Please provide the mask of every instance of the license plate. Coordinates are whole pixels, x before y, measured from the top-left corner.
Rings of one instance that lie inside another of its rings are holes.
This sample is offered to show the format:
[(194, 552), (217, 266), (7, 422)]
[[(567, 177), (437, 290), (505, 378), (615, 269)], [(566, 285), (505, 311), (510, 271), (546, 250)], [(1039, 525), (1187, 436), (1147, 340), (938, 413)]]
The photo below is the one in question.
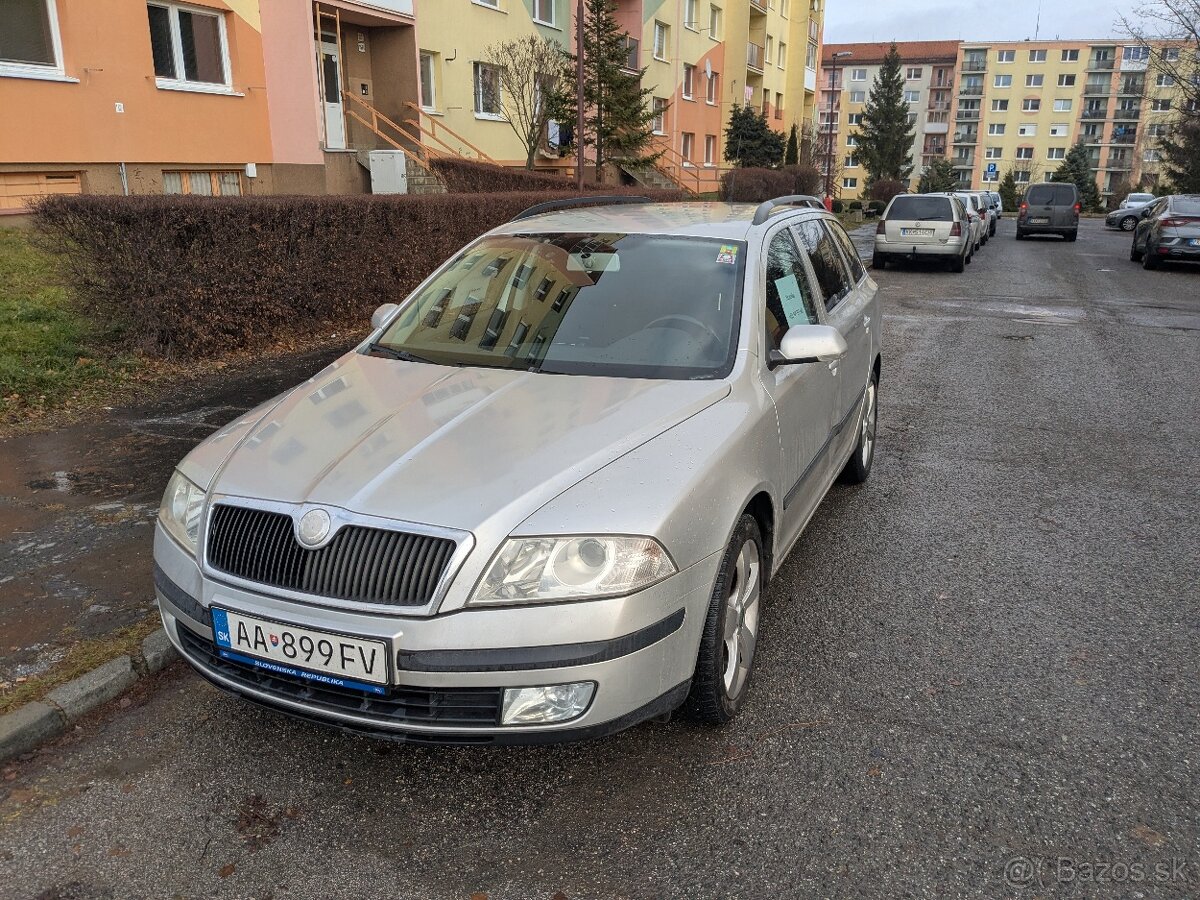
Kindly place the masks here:
[(1029, 219), (1029, 224), (1049, 224), (1049, 219), (1045, 217), (1034, 217)]
[(933, 229), (919, 228), (901, 228), (901, 236), (933, 236)]
[(313, 630), (245, 615), (213, 606), (212, 611), (214, 640), (220, 657), (251, 665), (265, 670), (334, 686), (362, 690), (383, 696), (388, 679), (388, 649), (384, 642)]
[(1193, 238), (1188, 240), (1189, 246), (1196, 247), (1200, 247), (1200, 238)]

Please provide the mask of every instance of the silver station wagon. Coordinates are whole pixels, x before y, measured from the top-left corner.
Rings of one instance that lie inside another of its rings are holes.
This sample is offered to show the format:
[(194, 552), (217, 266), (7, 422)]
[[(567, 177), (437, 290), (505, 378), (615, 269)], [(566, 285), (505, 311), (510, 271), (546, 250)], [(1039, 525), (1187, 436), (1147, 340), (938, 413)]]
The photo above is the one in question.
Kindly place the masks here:
[(684, 707), (694, 718), (720, 726), (746, 701), (762, 615), (762, 593), (835, 478), (861, 483), (870, 473), (875, 447), (881, 320), (876, 288), (837, 219), (793, 196), (760, 205), (654, 204), (635, 197), (544, 203), (481, 237), (436, 271), (408, 298), (377, 310), (368, 340), (320, 373), (213, 434), (181, 461), (164, 495), (155, 540), (155, 588), (167, 632), (187, 661), (214, 684), (248, 699), (309, 720), (399, 740), (469, 744), (541, 742), (597, 737)]

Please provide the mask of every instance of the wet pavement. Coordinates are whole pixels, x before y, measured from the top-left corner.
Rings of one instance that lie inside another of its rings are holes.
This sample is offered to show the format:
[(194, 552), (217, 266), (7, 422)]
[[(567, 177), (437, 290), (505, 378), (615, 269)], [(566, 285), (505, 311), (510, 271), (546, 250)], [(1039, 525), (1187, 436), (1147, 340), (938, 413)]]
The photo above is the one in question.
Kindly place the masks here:
[(0, 683), (48, 671), (75, 641), (109, 636), (154, 614), (151, 549), (153, 525), (161, 495), (175, 463), (201, 439), (242, 412), (312, 374), (338, 355), (335, 350), (274, 359), (182, 385), (152, 405), (102, 412), (94, 421), (48, 432), (11, 436), (0, 443)]

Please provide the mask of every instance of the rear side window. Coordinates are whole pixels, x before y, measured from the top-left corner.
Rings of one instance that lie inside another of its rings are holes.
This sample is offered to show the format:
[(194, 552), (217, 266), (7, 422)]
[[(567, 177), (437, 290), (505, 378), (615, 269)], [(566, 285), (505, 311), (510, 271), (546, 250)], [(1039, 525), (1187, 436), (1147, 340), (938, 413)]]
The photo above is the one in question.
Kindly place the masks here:
[(833, 310), (849, 291), (851, 287), (849, 277), (832, 238), (829, 233), (816, 218), (798, 224), (796, 229), (813, 266), (827, 311)]
[(943, 197), (905, 196), (897, 196), (887, 214), (886, 219), (900, 219), (914, 221), (953, 221), (953, 213), (950, 199)]
[(801, 255), (789, 231), (785, 229), (774, 236), (768, 248), (766, 280), (766, 308), (765, 315), (768, 349), (779, 349), (784, 334), (792, 325), (819, 324), (810, 284)]
[(851, 240), (839, 223), (826, 220), (823, 224), (832, 235), (835, 241), (841, 249), (849, 269), (852, 282), (856, 284), (866, 273), (858, 253)]

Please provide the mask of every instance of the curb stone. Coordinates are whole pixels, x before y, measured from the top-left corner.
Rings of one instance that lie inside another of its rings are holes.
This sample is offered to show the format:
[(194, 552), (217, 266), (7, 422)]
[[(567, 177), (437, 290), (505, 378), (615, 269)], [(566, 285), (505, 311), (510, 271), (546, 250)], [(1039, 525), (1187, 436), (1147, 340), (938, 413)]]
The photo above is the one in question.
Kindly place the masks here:
[(59, 735), (80, 718), (124, 693), (142, 677), (157, 673), (179, 657), (163, 629), (159, 628), (145, 638), (136, 654), (120, 656), (51, 691), (42, 700), (30, 702), (0, 717), (0, 762), (33, 750), (41, 743)]

